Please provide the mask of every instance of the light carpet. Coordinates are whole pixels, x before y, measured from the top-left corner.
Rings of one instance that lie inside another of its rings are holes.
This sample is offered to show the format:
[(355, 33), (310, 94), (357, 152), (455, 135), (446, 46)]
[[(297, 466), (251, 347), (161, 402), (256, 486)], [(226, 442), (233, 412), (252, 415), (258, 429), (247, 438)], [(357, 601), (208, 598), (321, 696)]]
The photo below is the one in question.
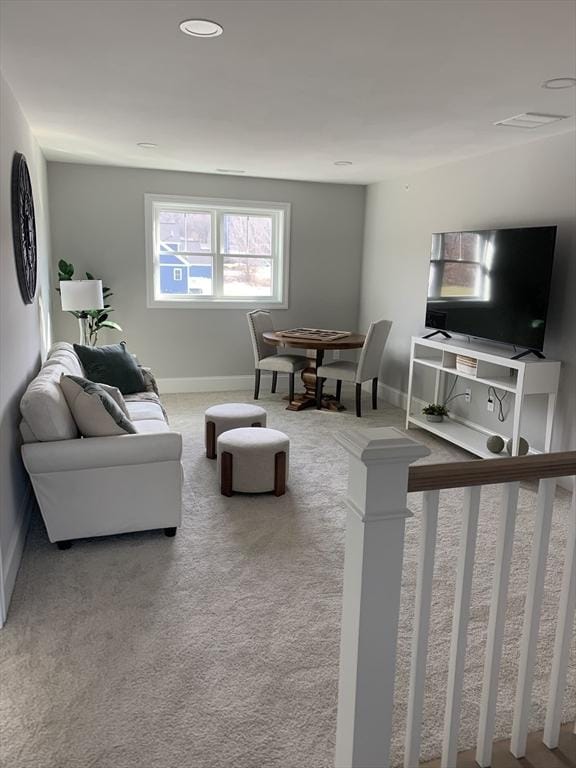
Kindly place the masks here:
[[(1, 633), (2, 764), (15, 768), (331, 768), (334, 751), (347, 468), (347, 457), (334, 438), (335, 431), (362, 426), (401, 426), (402, 412), (386, 405), (357, 421), (353, 413), (287, 412), (280, 395), (265, 395), (261, 402), (269, 412), (269, 425), (286, 431), (291, 437), (289, 492), (280, 499), (268, 496), (219, 496), (215, 463), (203, 458), (203, 412), (210, 403), (250, 400), (249, 392), (165, 397), (172, 424), (184, 434), (185, 493), (183, 526), (174, 540), (153, 532), (82, 541), (62, 553), (49, 543), (40, 520), (33, 521), (6, 628)], [(462, 491), (445, 491), (440, 515), (422, 753), (423, 759), (436, 756), (440, 749), (462, 499)], [(465, 678), (460, 745), (466, 749), (475, 743), (498, 514), (501, 489), (494, 486), (483, 491)], [(498, 711), (497, 736), (509, 736), (534, 515), (534, 486), (522, 487), (515, 541)], [(543, 726), (569, 507), (568, 494), (559, 490), (554, 514), (530, 728)], [(398, 668), (394, 760), (400, 761), (404, 733), (421, 496), (409, 497), (415, 517), (408, 522)], [(425, 461), (451, 461), (466, 454), (420, 431), (412, 432), (434, 451)], [(572, 655), (563, 719), (575, 717), (576, 658)]]

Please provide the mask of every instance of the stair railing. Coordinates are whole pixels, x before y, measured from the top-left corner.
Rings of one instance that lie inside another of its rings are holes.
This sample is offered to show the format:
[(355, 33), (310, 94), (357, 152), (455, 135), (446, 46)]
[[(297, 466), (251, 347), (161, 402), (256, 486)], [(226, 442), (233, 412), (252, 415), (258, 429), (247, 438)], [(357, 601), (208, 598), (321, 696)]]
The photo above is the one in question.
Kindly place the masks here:
[[(390, 764), (398, 629), (406, 520), (412, 517), (407, 501), (408, 493), (423, 492), (423, 499), (404, 759), (404, 768), (415, 768), (419, 762), (438, 512), (442, 489), (465, 488), (457, 566), (441, 763), (446, 768), (456, 765), (473, 571), (482, 485), (504, 483), (488, 628), (476, 757), (479, 767), (489, 768), (491, 760), (511, 558), (520, 481), (539, 480), (533, 543), (527, 587), (510, 752), (519, 759), (526, 751), (534, 670), (556, 478), (576, 475), (576, 451), (520, 457), (410, 466), (431, 452), (426, 447), (394, 428), (356, 430), (339, 435), (339, 441), (349, 453), (349, 468), (336, 748), (335, 768), (388, 768)], [(576, 494), (573, 494), (569, 524), (543, 743), (551, 749), (558, 745), (561, 712), (576, 601)]]

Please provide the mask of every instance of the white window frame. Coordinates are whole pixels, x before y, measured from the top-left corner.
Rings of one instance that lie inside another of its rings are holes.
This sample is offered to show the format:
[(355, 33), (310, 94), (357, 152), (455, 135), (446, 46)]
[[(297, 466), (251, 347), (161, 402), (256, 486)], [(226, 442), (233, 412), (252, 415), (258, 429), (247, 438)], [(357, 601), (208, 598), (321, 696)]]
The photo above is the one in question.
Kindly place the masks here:
[[(235, 309), (254, 306), (265, 309), (288, 309), (290, 222), (291, 205), (287, 203), (254, 201), (235, 199), (209, 198), (168, 195), (145, 194), (145, 228), (147, 292), (147, 307), (152, 308), (189, 308)], [(213, 282), (221, 293), (223, 259), (226, 254), (220, 254), (219, 230), (221, 217), (226, 213), (265, 215), (273, 216), (272, 236), (274, 241), (273, 256), (273, 297), (250, 296), (234, 297), (218, 295), (172, 295), (160, 294), (160, 267), (158, 255), (157, 211), (167, 208), (186, 211), (215, 211), (217, 223), (212, 232), (212, 249), (209, 255), (214, 255)]]
[(173, 270), (173, 280), (176, 282), (181, 282), (183, 279), (183, 268), (181, 267), (174, 267)]

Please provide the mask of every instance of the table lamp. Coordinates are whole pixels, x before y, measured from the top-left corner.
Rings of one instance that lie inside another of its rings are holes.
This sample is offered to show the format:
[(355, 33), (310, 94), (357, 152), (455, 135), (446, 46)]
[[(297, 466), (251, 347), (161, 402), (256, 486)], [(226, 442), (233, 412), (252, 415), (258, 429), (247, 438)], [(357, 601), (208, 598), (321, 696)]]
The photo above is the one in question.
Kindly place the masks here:
[(100, 309), (104, 309), (103, 289), (101, 280), (70, 280), (59, 282), (61, 302), (61, 307), (63, 311), (79, 312), (78, 318), (80, 329), (80, 344), (87, 345), (89, 340), (88, 327), (88, 311)]

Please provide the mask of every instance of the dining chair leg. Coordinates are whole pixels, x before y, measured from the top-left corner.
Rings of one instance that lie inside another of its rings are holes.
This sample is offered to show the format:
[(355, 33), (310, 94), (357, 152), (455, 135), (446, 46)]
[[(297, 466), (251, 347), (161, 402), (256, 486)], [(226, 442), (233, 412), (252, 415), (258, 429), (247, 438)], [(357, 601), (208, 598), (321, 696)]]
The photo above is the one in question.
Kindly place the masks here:
[(293, 372), (289, 374), (289, 402), (292, 402), (294, 399), (295, 377), (295, 375)]
[(320, 377), (317, 377), (316, 382), (316, 407), (319, 411), (322, 407), (322, 402), (323, 390), (324, 378)]
[(277, 371), (273, 371), (272, 376), (271, 393), (276, 393), (277, 381), (278, 374)]
[(374, 377), (372, 381), (372, 407), (373, 409), (377, 409), (378, 390), (378, 377)]
[(261, 371), (260, 369), (255, 369), (255, 376), (254, 395), (254, 399), (257, 400), (259, 396), (260, 385)]
[(361, 411), (362, 389), (362, 383), (356, 383), (355, 388), (356, 412), (356, 417), (361, 417)]
[(336, 387), (336, 397), (337, 401), (341, 401), (341, 396), (342, 382), (341, 380), (337, 380)]

